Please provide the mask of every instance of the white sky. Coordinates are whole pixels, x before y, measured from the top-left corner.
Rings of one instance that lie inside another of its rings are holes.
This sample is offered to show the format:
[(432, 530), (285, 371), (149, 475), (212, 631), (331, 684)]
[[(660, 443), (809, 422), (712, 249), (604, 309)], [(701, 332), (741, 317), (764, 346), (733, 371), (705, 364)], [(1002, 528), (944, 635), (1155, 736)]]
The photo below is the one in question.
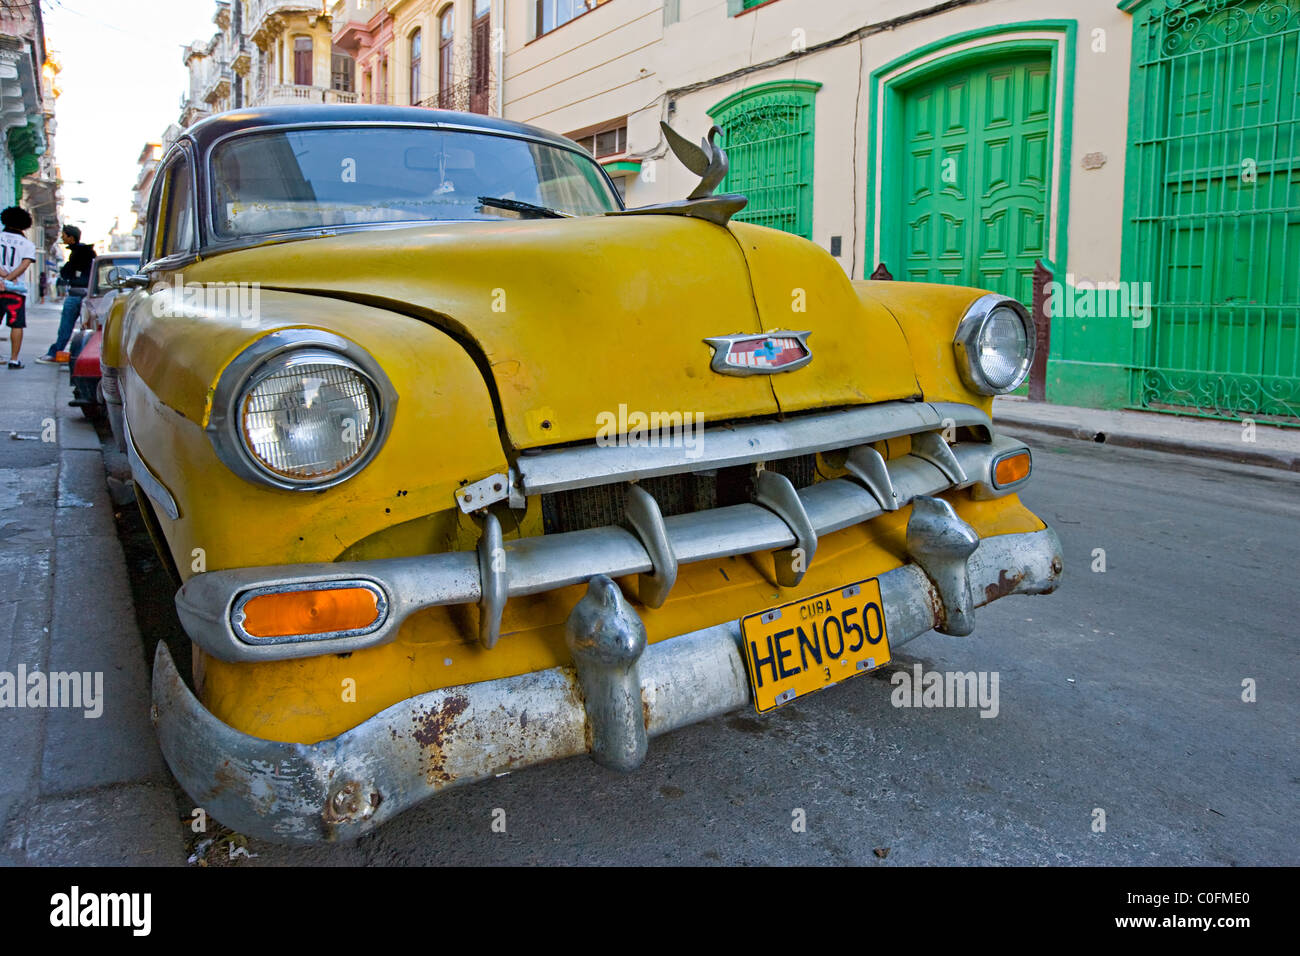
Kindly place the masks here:
[[(134, 220), (130, 206), (140, 150), (146, 141), (159, 140), (167, 126), (178, 119), (180, 97), (188, 88), (188, 73), (182, 61), (182, 46), (197, 40), (206, 41), (218, 30), (212, 19), (217, 7), (213, 0), (41, 0), (47, 44), (63, 67), (56, 81), (62, 92), (56, 106), (55, 160), (63, 179), (63, 217), (83, 228), (83, 241), (96, 242), (103, 251), (115, 217), (120, 217), (122, 230), (129, 230)], [(73, 197), (87, 197), (88, 203), (74, 202)]]

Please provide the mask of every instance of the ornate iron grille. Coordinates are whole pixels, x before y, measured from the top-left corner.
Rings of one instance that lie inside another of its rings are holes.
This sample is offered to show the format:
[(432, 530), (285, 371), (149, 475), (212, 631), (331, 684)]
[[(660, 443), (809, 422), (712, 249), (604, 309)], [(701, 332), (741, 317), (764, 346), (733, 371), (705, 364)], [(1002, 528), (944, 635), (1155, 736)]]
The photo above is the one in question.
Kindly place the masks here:
[(1300, 425), (1300, 75), (1300, 0), (1163, 0), (1143, 8), (1136, 17), (1128, 182), (1126, 253), (1130, 280), (1150, 283), (1149, 324), (1135, 323), (1130, 385), (1131, 405), (1213, 417), (1257, 416)]

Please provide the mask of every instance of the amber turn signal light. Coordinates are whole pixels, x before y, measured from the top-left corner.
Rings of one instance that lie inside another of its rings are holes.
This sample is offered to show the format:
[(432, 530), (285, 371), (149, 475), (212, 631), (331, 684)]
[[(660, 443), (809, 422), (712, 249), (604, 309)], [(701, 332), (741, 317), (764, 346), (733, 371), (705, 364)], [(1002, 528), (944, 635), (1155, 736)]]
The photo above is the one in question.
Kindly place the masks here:
[(1031, 459), (1028, 451), (1022, 451), (1002, 458), (996, 464), (993, 477), (995, 486), (1002, 487), (1014, 484), (1028, 477), (1031, 469)]
[(314, 590), (300, 590), (262, 594), (249, 599), (242, 607), (243, 617), (242, 628), (252, 638), (265, 638), (322, 634), (365, 629), (376, 623), (380, 613), (378, 597), (371, 589), (362, 586)]

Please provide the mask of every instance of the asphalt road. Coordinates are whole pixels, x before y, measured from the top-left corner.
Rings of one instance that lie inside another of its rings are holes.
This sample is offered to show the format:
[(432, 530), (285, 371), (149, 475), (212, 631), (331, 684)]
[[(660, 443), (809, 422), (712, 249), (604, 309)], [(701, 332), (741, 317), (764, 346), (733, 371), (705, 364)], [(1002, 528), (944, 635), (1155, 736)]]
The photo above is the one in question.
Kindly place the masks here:
[[(760, 719), (749, 712), (723, 717), (653, 740), (643, 769), (623, 776), (580, 758), (522, 771), (430, 800), (355, 844), (325, 849), (289, 849), (251, 840), (236, 865), (329, 864), (1012, 864), (1300, 864), (1297, 739), (1300, 722), (1296, 632), (1300, 606), (1300, 475), (1071, 441), (1030, 439), (1036, 450), (1036, 479), (1023, 498), (1061, 534), (1067, 573), (1062, 590), (1048, 597), (1010, 597), (980, 612), (973, 637), (923, 636), (899, 650), (891, 667), (835, 687)], [(998, 674), (998, 713), (985, 719), (977, 708), (902, 708), (891, 705), (891, 674), (919, 664), (926, 670)], [(1254, 702), (1243, 701), (1244, 681), (1254, 681)], [(1092, 570), (1104, 548), (1106, 571)]]

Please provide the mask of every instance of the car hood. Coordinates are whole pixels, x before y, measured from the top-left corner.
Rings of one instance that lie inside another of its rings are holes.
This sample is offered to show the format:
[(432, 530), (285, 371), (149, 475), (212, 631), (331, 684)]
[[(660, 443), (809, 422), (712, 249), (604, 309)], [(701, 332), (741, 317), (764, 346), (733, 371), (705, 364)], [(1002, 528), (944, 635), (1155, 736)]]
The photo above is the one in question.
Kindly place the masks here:
[[(807, 241), (764, 228), (734, 223), (728, 228), (679, 216), (639, 215), (574, 219), (462, 222), (367, 230), (223, 253), (186, 270), (188, 281), (258, 281), (263, 287), (343, 297), (378, 305), (437, 325), (454, 335), (475, 358), (495, 397), (504, 431), (516, 449), (590, 439), (616, 421), (620, 432), (633, 413), (695, 413), (709, 422), (908, 397), (919, 393), (907, 344), (888, 309), (859, 296), (834, 258)], [(799, 370), (774, 375), (725, 376), (711, 370), (710, 336), (808, 330), (813, 361)]]

